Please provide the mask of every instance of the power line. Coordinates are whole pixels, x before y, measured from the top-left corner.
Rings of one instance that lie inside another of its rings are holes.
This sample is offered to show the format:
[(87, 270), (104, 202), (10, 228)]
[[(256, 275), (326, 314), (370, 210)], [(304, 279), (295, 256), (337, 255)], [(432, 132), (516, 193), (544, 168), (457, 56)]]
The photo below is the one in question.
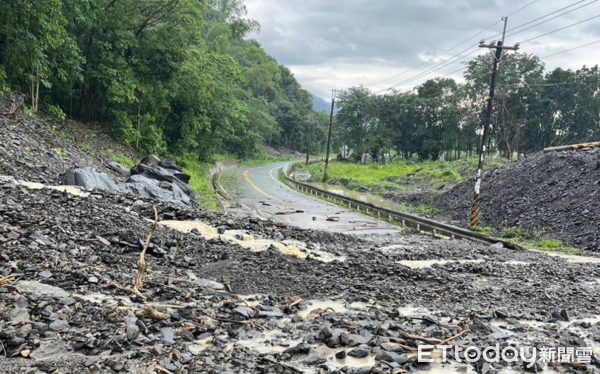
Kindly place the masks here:
[(399, 74), (368, 85), (367, 87), (376, 85), (401, 76), (420, 67), (429, 63), (464, 44), (468, 41), (477, 37), (478, 36), (494, 27), (502, 21), (498, 21), (476, 34), (466, 39), (462, 42), (449, 49), (442, 53), (434, 57)]
[[(559, 12), (589, 0), (582, 0), (575, 3), (557, 10), (545, 15), (507, 30), (508, 32), (513, 31), (530, 24), (540, 20), (546, 18)], [(528, 29), (532, 28), (560, 17), (582, 8), (591, 5), (599, 0), (595, 0), (590, 3), (583, 5), (580, 7), (576, 8), (545, 21), (541, 22), (526, 29), (518, 32), (519, 33)], [(498, 34), (491, 37), (494, 37), (502, 34)], [(514, 33), (507, 36), (518, 34)]]
[[(520, 8), (507, 16), (508, 17), (509, 17), (520, 12), (521, 11), (532, 5), (538, 1), (540, 0), (536, 0)], [(585, 1), (587, 0), (582, 0)], [(503, 21), (498, 21), (501, 22)]]
[(541, 57), (540, 56), (540, 60), (555, 56), (561, 54), (575, 50), (599, 43), (600, 43), (600, 40), (598, 40), (596, 41), (582, 45), (565, 50), (555, 53)]
[[(444, 61), (418, 74), (411, 78), (407, 79), (388, 88), (375, 92), (377, 94), (421, 78), (432, 73), (452, 64), (463, 58), (475, 53), (476, 50), (464, 56), (462, 54), (478, 44), (474, 44), (466, 49)], [(508, 36), (512, 36), (538, 26), (542, 24), (561, 17), (565, 15), (597, 2), (600, 0), (594, 0), (594, 1), (558, 15), (542, 22), (533, 25), (527, 28), (508, 35)], [(543, 16), (510, 29), (507, 31), (515, 30), (532, 23), (545, 18), (586, 1), (589, 0), (582, 0), (568, 6), (561, 8)], [(597, 16), (562, 28), (539, 36), (525, 41), (526, 42), (542, 37), (591, 20), (600, 16)], [(415, 69), (431, 61), (431, 60), (400, 74), (401, 75), (407, 72)], [(512, 13), (513, 14), (536, 2), (535, 1)], [(490, 37), (490, 38), (501, 35), (503, 33), (499, 33)], [(454, 62), (449, 62), (453, 59), (459, 56)], [(473, 38), (469, 38), (459, 45), (460, 45)], [(497, 23), (490, 27), (490, 28), (496, 25)], [(443, 55), (443, 54), (434, 58), (436, 58)], [(481, 34), (483, 31), (478, 34)]]
[(520, 42), (520, 44), (523, 44), (543, 37), (552, 34), (566, 29), (574, 26), (582, 24), (589, 21), (600, 17), (600, 15), (595, 15), (597, 16), (591, 17), (589, 18), (575, 23), (546, 33), (533, 38), (528, 39), (524, 41)]
[[(600, 40), (598, 40), (593, 42), (585, 44), (565, 50), (559, 52), (544, 56), (538, 58), (541, 60), (565, 53), (582, 48), (592, 45), (600, 43)], [(561, 83), (559, 84), (529, 84), (525, 86), (530, 87), (539, 87), (550, 86), (561, 85), (565, 85), (568, 83)], [(467, 67), (465, 66), (460, 68), (439, 78), (445, 78), (465, 70)], [(584, 81), (580, 83), (593, 83), (595, 82), (600, 83), (600, 81)], [(506, 87), (510, 85), (499, 84), (499, 86)], [(581, 82), (570, 82), (574, 84)], [(406, 91), (411, 89), (411, 88)]]
[(593, 4), (594, 3), (598, 2), (600, 0), (594, 0), (594, 1), (571, 10), (558, 15), (549, 19), (538, 23), (522, 30), (510, 34), (507, 36), (513, 36), (523, 32), (531, 29), (548, 22), (561, 17), (567, 14), (571, 13), (575, 11)]
[(498, 86), (500, 87), (515, 88), (524, 88), (547, 87), (559, 86), (570, 85), (584, 84), (593, 83), (600, 83), (600, 80), (596, 80), (594, 81), (576, 81), (572, 82), (552, 83), (547, 83), (527, 84), (527, 83), (519, 85), (503, 84), (499, 84)]
[(479, 51), (480, 49), (478, 48), (473, 50), (467, 54), (461, 54), (456, 60), (452, 61), (448, 60), (449, 61), (445, 61), (445, 64), (433, 70), (424, 72), (412, 78), (397, 84), (397, 85), (392, 86), (395, 87), (400, 86), (405, 84), (410, 83), (416, 80), (424, 77), (437, 71), (453, 64), (460, 61), (460, 60), (473, 54)]
[[(432, 61), (461, 46), (470, 40), (475, 38), (480, 35), (496, 26), (503, 21), (498, 21), (472, 36), (466, 39), (460, 43), (438, 55), (422, 63), (400, 73), (391, 77), (382, 80), (366, 85), (368, 87), (374, 86), (392, 79), (397, 78), (407, 73), (425, 65)], [(518, 9), (509, 15), (510, 16), (516, 14), (530, 6), (539, 1), (540, 0), (535, 0)], [(579, 2), (587, 1), (589, 0), (582, 0)]]

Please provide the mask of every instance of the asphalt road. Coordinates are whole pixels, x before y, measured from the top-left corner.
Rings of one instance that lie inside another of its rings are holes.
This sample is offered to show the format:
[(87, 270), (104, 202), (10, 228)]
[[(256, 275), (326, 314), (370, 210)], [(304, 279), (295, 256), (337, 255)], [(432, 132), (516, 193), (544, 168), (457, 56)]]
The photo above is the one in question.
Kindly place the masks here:
[[(256, 216), (277, 221), (307, 229), (317, 229), (332, 232), (338, 232), (358, 234), (396, 234), (400, 232), (398, 228), (388, 223), (303, 194), (291, 189), (279, 180), (280, 169), (287, 163), (279, 163), (254, 167), (241, 168), (225, 171), (219, 179), (219, 184), (236, 203), (228, 204), (227, 210), (243, 216)], [(339, 217), (339, 221), (335, 222), (326, 220), (333, 217)]]

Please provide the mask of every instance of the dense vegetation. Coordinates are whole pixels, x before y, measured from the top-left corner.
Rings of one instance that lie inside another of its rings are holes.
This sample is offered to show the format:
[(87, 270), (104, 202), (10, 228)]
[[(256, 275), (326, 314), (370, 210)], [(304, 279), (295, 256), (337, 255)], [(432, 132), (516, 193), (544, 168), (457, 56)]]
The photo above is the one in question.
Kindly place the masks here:
[[(357, 161), (362, 154), (371, 154), (375, 160), (381, 160), (381, 154), (388, 154), (408, 158), (414, 156), (421, 160), (429, 159), (436, 160), (444, 155), (447, 160), (471, 156), (479, 147), (482, 122), (489, 92), (492, 56), (482, 55), (468, 62), (464, 76), (465, 84), (459, 84), (452, 79), (439, 79), (429, 80), (412, 91), (404, 93), (397, 92), (380, 96), (375, 95), (362, 86), (349, 89), (340, 97), (339, 104), (341, 109), (337, 116), (336, 127), (341, 139), (354, 150), (353, 156)], [(499, 81), (495, 100), (489, 148), (507, 158), (512, 157), (514, 153), (526, 153), (539, 151), (545, 147), (599, 140), (600, 135), (600, 71), (597, 66), (573, 71), (558, 68), (550, 72), (545, 72), (544, 66), (536, 56), (524, 54), (507, 54), (501, 63)]]
[(170, 153), (194, 160), (210, 160), (215, 153), (230, 154), (242, 158), (259, 153), (261, 144), (284, 145), (296, 149), (304, 149), (307, 119), (312, 121), (313, 142), (315, 149), (322, 149), (328, 116), (313, 112), (311, 96), (302, 89), (289, 70), (267, 54), (256, 41), (247, 36), (260, 28), (256, 22), (245, 18), (247, 13), (241, 0), (13, 0), (0, 2), (0, 89), (26, 92), (32, 111), (43, 109), (57, 118), (69, 117), (83, 121), (93, 121), (105, 124), (116, 138), (143, 152), (162, 154)]

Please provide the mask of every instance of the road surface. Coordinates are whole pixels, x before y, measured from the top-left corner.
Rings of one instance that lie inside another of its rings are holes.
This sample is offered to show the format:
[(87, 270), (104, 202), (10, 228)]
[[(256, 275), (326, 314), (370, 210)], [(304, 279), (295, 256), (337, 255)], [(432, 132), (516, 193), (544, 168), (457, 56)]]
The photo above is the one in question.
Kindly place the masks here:
[[(400, 232), (399, 228), (388, 223), (303, 194), (290, 188), (279, 180), (280, 169), (287, 163), (279, 163), (254, 167), (246, 167), (225, 171), (218, 180), (221, 187), (236, 203), (230, 205), (225, 209), (242, 216), (256, 216), (277, 221), (307, 229), (317, 229), (326, 231), (359, 234), (396, 234)], [(335, 217), (339, 218), (338, 222), (329, 220)]]

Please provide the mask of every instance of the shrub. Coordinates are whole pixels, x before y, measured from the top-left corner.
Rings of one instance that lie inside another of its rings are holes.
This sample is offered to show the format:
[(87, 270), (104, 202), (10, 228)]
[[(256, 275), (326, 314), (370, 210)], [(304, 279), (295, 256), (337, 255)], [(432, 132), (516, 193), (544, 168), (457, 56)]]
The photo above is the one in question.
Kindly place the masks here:
[(518, 239), (522, 237), (522, 233), (520, 229), (510, 228), (506, 228), (502, 230), (502, 238), (507, 239)]
[(64, 121), (66, 119), (66, 115), (65, 114), (60, 107), (53, 105), (49, 105), (47, 109), (47, 112), (51, 117), (60, 121)]

